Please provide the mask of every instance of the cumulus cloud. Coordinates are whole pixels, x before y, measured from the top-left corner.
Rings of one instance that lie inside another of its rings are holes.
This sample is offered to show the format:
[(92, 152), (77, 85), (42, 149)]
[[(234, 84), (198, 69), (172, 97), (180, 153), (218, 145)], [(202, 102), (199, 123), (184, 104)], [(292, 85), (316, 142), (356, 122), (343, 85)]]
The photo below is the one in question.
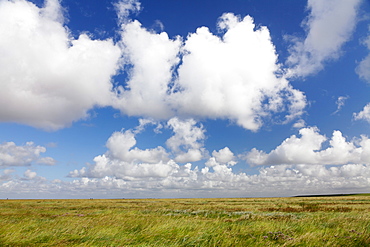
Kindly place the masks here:
[(186, 162), (192, 162), (197, 161), (202, 159), (206, 154), (205, 150), (203, 146), (203, 141), (205, 138), (204, 134), (205, 130), (202, 126), (198, 127), (193, 119), (184, 120), (182, 121), (177, 118), (173, 118), (168, 121), (168, 126), (174, 131), (174, 135), (167, 140), (166, 144), (172, 151), (176, 156), (174, 159), (177, 162), (185, 163)]
[[(130, 116), (137, 116), (159, 120), (167, 120), (177, 116), (184, 118), (197, 118), (228, 119), (247, 129), (258, 130), (265, 120), (277, 113), (278, 117), (285, 115), (285, 121), (289, 121), (297, 116), (301, 115), (306, 104), (306, 98), (302, 92), (293, 88), (283, 76), (267, 27), (256, 28), (250, 15), (243, 18), (230, 13), (223, 14), (217, 23), (220, 33), (216, 35), (211, 33), (207, 27), (201, 27), (185, 38), (180, 37), (170, 38), (166, 32), (157, 33), (142, 27), (140, 22), (129, 18), (130, 14), (141, 10), (141, 4), (135, 0), (124, 0), (116, 3), (120, 37), (116, 45), (111, 39), (103, 40), (94, 40), (85, 33), (76, 38), (72, 37), (64, 22), (63, 10), (58, 0), (47, 0), (41, 9), (27, 0), (0, 1), (0, 31), (2, 35), (0, 42), (0, 82), (3, 90), (0, 99), (0, 103), (9, 107), (0, 109), (0, 121), (21, 123), (49, 130), (56, 130), (70, 125), (75, 121), (89, 116), (88, 111), (95, 107), (111, 106)], [(111, 78), (119, 73), (127, 74), (127, 80), (119, 83), (112, 83)], [(193, 157), (200, 155), (194, 152)]]
[(0, 108), (0, 121), (7, 122), (16, 122), (50, 130), (56, 130), (70, 125), (72, 122), (88, 116), (88, 111), (95, 106), (105, 106), (111, 104), (112, 90), (111, 76), (115, 74), (118, 67), (117, 64), (121, 54), (119, 47), (114, 45), (112, 40), (93, 40), (86, 34), (82, 34), (76, 39), (72, 38), (67, 27), (63, 23), (63, 12), (58, 0), (46, 0), (43, 8), (39, 8), (32, 3), (24, 0), (0, 1), (0, 30), (1, 36), (0, 45), (0, 84), (2, 88), (0, 95), (0, 104), (8, 106)]
[(135, 13), (137, 13), (142, 9), (141, 4), (139, 1), (135, 0), (121, 0), (114, 4), (114, 5), (116, 9), (118, 18), (120, 23), (125, 23), (129, 21), (129, 18), (130, 14)]
[(136, 143), (135, 135), (132, 131), (128, 130), (123, 133), (121, 132), (114, 132), (107, 142), (106, 145), (109, 150), (109, 157), (115, 159), (119, 159), (120, 161), (132, 163), (133, 162), (140, 162), (157, 163), (163, 160), (168, 161), (168, 155), (163, 147), (158, 147), (154, 149), (150, 149), (142, 150), (135, 147)]
[(163, 32), (158, 34), (143, 28), (139, 22), (135, 20), (122, 25), (121, 39), (120, 44), (124, 54), (123, 62), (125, 67), (129, 72), (129, 78), (125, 86), (117, 88), (118, 98), (113, 105), (127, 115), (150, 117), (158, 119), (168, 119), (173, 113), (167, 98), (168, 92), (168, 86), (171, 82), (172, 78), (172, 69), (179, 61), (178, 55), (180, 48), (181, 42), (178, 38), (173, 40), (168, 37), (167, 33)]
[(63, 181), (32, 180), (14, 179), (0, 184), (0, 192), (4, 197), (19, 198), (32, 198), (36, 194), (50, 198), (74, 197), (79, 198), (99, 197), (104, 198), (108, 196), (117, 198), (128, 197), (140, 198), (167, 197), (203, 197), (222, 196), (226, 197), (255, 196), (290, 196), (300, 194), (343, 193), (363, 192), (368, 190), (370, 186), (370, 165), (360, 164), (349, 164), (341, 166), (308, 165), (282, 165), (265, 167), (261, 168), (257, 174), (251, 175), (244, 173), (237, 173), (230, 167), (220, 164), (203, 168), (193, 167), (190, 163), (177, 168), (178, 172), (167, 176), (154, 178), (143, 177), (127, 178), (118, 178), (113, 175), (101, 177), (86, 177), (75, 179), (71, 182)]
[[(99, 177), (112, 176), (119, 178), (133, 179), (139, 177), (151, 177), (155, 178), (162, 177), (166, 177), (172, 174), (180, 172), (180, 167), (176, 162), (184, 163), (201, 160), (205, 155), (205, 151), (203, 147), (204, 131), (202, 127), (197, 127), (195, 121), (191, 119), (182, 121), (177, 118), (173, 118), (168, 121), (168, 127), (173, 130), (174, 135), (167, 140), (166, 144), (173, 153), (169, 154), (164, 147), (159, 146), (155, 148), (142, 150), (136, 147), (136, 140), (135, 135), (139, 133), (132, 130), (127, 130), (124, 132), (114, 132), (108, 140), (106, 144), (108, 151), (104, 154), (94, 158), (94, 164), (87, 168), (83, 168), (79, 170), (72, 171), (68, 176), (75, 177)], [(140, 125), (136, 129), (142, 129), (144, 121), (140, 121)], [(171, 159), (171, 155), (175, 156)], [(230, 155), (228, 152), (226, 155)]]
[(224, 148), (218, 151), (214, 150), (212, 153), (212, 155), (215, 159), (215, 161), (220, 162), (218, 163), (225, 164), (233, 165), (237, 162), (235, 162), (236, 158), (231, 150), (227, 147)]
[(357, 12), (362, 0), (331, 0), (327, 1), (315, 0), (309, 0), (306, 8), (310, 11), (309, 15), (302, 25), (306, 32), (306, 36), (303, 40), (297, 37), (288, 37), (294, 42), (290, 50), (290, 55), (287, 60), (287, 63), (291, 68), (289, 72), (291, 76), (299, 76), (304, 77), (318, 72), (323, 69), (325, 62), (337, 59), (340, 55), (342, 46), (349, 40), (357, 22)]
[(46, 148), (41, 146), (37, 146), (32, 142), (28, 142), (23, 146), (18, 146), (13, 142), (7, 142), (0, 145), (0, 168), (18, 166), (29, 166), (33, 164), (54, 165), (56, 162), (53, 158), (49, 157), (41, 157), (41, 154), (46, 152)]
[(25, 171), (24, 174), (24, 178), (29, 180), (34, 179), (37, 177), (37, 173), (29, 169)]
[(368, 103), (363, 109), (363, 110), (358, 113), (354, 113), (353, 115), (355, 120), (364, 120), (370, 123), (370, 103)]
[(234, 121), (239, 125), (247, 129), (256, 130), (261, 127), (263, 118), (278, 112), (286, 112), (286, 120), (290, 120), (295, 117), (300, 115), (306, 105), (305, 95), (300, 91), (293, 89), (287, 80), (277, 74), (281, 72), (274, 46), (271, 41), (269, 32), (266, 27), (256, 28), (252, 18), (247, 16), (243, 19), (230, 13), (221, 16), (217, 26), (223, 33), (221, 37), (211, 33), (207, 27), (201, 27), (184, 39), (177, 37), (171, 40), (165, 32), (157, 33), (143, 28), (138, 21), (131, 21), (122, 25), (121, 40), (120, 44), (124, 52), (124, 62), (129, 72), (129, 78), (125, 85), (117, 88), (118, 98), (115, 102), (114, 107), (129, 115), (150, 117), (157, 119), (168, 119), (176, 115), (186, 118), (225, 118)]
[[(71, 181), (54, 180), (50, 181), (37, 175), (35, 171), (29, 169), (25, 171), (22, 177), (10, 176), (15, 170), (5, 169), (0, 176), (0, 193), (6, 197), (26, 198), (41, 192), (46, 197), (98, 197), (165, 197), (246, 196), (290, 196), (296, 194), (325, 193), (341, 193), (366, 190), (370, 185), (370, 140), (365, 135), (348, 142), (339, 131), (334, 131), (330, 140), (319, 134), (319, 130), (314, 127), (300, 129), (300, 136), (292, 136), (288, 138), (279, 146), (268, 154), (261, 151), (255, 150), (247, 154), (247, 160), (255, 165), (262, 165), (254, 175), (239, 171), (235, 168), (239, 158), (227, 147), (212, 152), (210, 157), (203, 157), (204, 166), (198, 161), (196, 166), (190, 163), (180, 164), (171, 157), (178, 157), (177, 153), (186, 152), (195, 147), (199, 149), (203, 148), (200, 143), (204, 138), (204, 131), (202, 126), (197, 126), (194, 120), (181, 120), (174, 118), (169, 121), (167, 125), (174, 133), (168, 147), (172, 151), (181, 150), (177, 152), (167, 152), (162, 146), (143, 150), (136, 147), (136, 135), (141, 133), (134, 130), (140, 129), (151, 121), (142, 120), (136, 128), (113, 133), (107, 141), (107, 153), (94, 157), (94, 163), (79, 170), (70, 171), (69, 177), (75, 178)], [(33, 145), (35, 153), (43, 151), (42, 147), (37, 149)], [(322, 148), (328, 140), (328, 148)]]
[(274, 113), (286, 110), (288, 113), (287, 118), (301, 114), (306, 102), (303, 93), (292, 88), (285, 78), (277, 76), (280, 70), (274, 45), (272, 44), (269, 32), (265, 26), (257, 29), (250, 15), (242, 18), (230, 13), (226, 13), (219, 19), (218, 26), (224, 33), (222, 37), (212, 34), (207, 27), (199, 27), (195, 33), (190, 34), (184, 44), (184, 53), (181, 66), (179, 67), (176, 88), (180, 88), (172, 96), (177, 98), (177, 108), (179, 113), (211, 118), (227, 118), (233, 120), (239, 125), (247, 129), (256, 130), (262, 125), (262, 118)]
[(304, 128), (299, 131), (300, 137), (293, 135), (285, 140), (275, 149), (269, 153), (253, 148), (245, 157), (247, 162), (252, 165), (270, 165), (293, 164), (318, 165), (343, 165), (352, 163), (365, 164), (370, 164), (370, 140), (365, 136), (361, 136), (361, 138), (351, 141), (347, 141), (340, 131), (334, 131), (329, 143), (329, 147), (325, 149), (322, 149), (323, 143), (327, 141), (326, 137), (319, 134), (319, 130), (315, 127), (307, 127), (309, 128)]

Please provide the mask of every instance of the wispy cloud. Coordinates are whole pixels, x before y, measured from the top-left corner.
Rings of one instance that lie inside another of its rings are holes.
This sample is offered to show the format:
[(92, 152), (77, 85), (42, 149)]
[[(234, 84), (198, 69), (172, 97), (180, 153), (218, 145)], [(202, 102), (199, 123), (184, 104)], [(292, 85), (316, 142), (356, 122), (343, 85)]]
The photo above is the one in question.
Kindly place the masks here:
[[(370, 83), (370, 54), (369, 54), (361, 61), (356, 69), (356, 71), (360, 78)], [(370, 34), (363, 42), (363, 43), (367, 48), (369, 51), (370, 53)], [(370, 27), (369, 25), (369, 29), (370, 31)]]
[(309, 0), (307, 6), (309, 15), (302, 25), (306, 32), (306, 37), (303, 39), (294, 36), (286, 37), (294, 43), (290, 49), (290, 55), (287, 60), (287, 64), (290, 68), (288, 74), (291, 76), (305, 77), (316, 73), (323, 69), (325, 62), (336, 59), (340, 56), (342, 47), (350, 38), (357, 22), (357, 13), (362, 0), (343, 0), (333, 1)]
[(337, 108), (338, 109), (331, 114), (334, 115), (340, 112), (342, 108), (345, 104), (346, 100), (349, 99), (349, 96), (339, 96), (336, 102)]

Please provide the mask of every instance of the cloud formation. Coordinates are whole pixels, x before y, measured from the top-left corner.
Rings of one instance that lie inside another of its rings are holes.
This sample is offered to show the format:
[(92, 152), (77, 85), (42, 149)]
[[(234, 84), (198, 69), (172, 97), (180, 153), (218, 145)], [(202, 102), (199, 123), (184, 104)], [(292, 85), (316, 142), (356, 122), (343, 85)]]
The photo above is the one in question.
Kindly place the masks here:
[(336, 102), (337, 108), (338, 109), (331, 114), (334, 115), (340, 112), (342, 108), (345, 104), (345, 102), (348, 98), (349, 100), (349, 96), (339, 96)]
[(202, 126), (198, 127), (196, 126), (196, 122), (192, 119), (182, 121), (177, 118), (173, 118), (168, 121), (168, 126), (174, 131), (174, 135), (166, 141), (166, 145), (171, 149), (175, 156), (174, 160), (181, 163), (198, 161), (202, 159), (207, 155), (205, 150), (203, 146), (203, 141), (205, 137), (204, 133), (205, 131)]
[[(49, 180), (38, 176), (36, 172), (29, 169), (25, 171), (23, 177), (14, 176), (12, 169), (5, 169), (0, 176), (0, 193), (6, 196), (27, 198), (27, 196), (45, 192), (44, 196), (49, 198), (53, 195), (83, 198), (92, 196), (97, 197), (158, 197), (247, 196), (289, 196), (298, 194), (321, 193), (339, 193), (352, 192), (355, 187), (359, 192), (368, 189), (370, 185), (370, 140), (365, 135), (348, 142), (339, 131), (334, 131), (333, 136), (329, 139), (319, 134), (319, 130), (314, 127), (301, 128), (299, 137), (294, 135), (288, 138), (274, 150), (268, 153), (254, 149), (245, 156), (250, 164), (262, 166), (253, 175), (238, 171), (236, 167), (241, 155), (235, 155), (228, 147), (212, 151), (211, 156), (203, 157), (203, 165), (198, 161), (196, 166), (190, 163), (179, 163), (173, 159), (179, 153), (185, 153), (195, 147), (204, 148), (198, 143), (204, 139), (204, 132), (201, 126), (197, 126), (194, 120), (181, 120), (174, 118), (169, 121), (167, 125), (174, 133), (167, 145), (171, 152), (160, 146), (143, 150), (136, 147), (136, 135), (141, 133), (146, 125), (154, 123), (149, 120), (141, 120), (138, 127), (126, 131), (114, 132), (107, 141), (107, 153), (94, 157), (94, 163), (79, 170), (70, 171), (69, 175), (74, 181)], [(45, 150), (30, 143), (34, 154)], [(322, 148), (327, 141), (328, 147)], [(37, 162), (37, 158), (33, 158), (33, 162)], [(18, 153), (22, 153), (20, 147)], [(26, 161), (25, 165), (32, 161)]]
[(290, 50), (290, 55), (287, 60), (287, 65), (290, 66), (289, 75), (294, 76), (305, 77), (316, 73), (323, 69), (325, 62), (336, 59), (340, 56), (342, 46), (349, 40), (357, 22), (357, 12), (362, 0), (331, 0), (327, 1), (315, 0), (308, 0), (307, 8), (310, 12), (309, 15), (302, 25), (306, 32), (306, 36), (303, 40), (297, 37), (288, 37), (294, 42)]
[(230, 119), (246, 129), (257, 130), (263, 123), (262, 119), (274, 113), (285, 112), (287, 121), (300, 115), (306, 105), (306, 99), (302, 92), (293, 89), (287, 80), (277, 75), (280, 70), (274, 46), (271, 41), (269, 30), (264, 26), (256, 30), (252, 18), (248, 16), (242, 19), (234, 14), (228, 13), (221, 16), (217, 25), (223, 33), (222, 37), (212, 34), (207, 27), (199, 27), (195, 33), (191, 33), (185, 40), (179, 37), (171, 40), (165, 32), (157, 34), (142, 27), (138, 21), (131, 21), (122, 25), (122, 38), (120, 44), (124, 52), (124, 60), (130, 76), (126, 85), (118, 88), (118, 99), (114, 106), (126, 114), (130, 115), (151, 117), (158, 119), (167, 119), (176, 115), (185, 117)]
[[(253, 165), (263, 165), (256, 174), (252, 175), (242, 172), (237, 172), (234, 168), (238, 161), (238, 157), (228, 147), (213, 151), (211, 156), (205, 159), (203, 167), (195, 166), (191, 163), (181, 164), (172, 159), (170, 154), (163, 155), (164, 159), (147, 161), (127, 159), (127, 148), (134, 146), (134, 141), (128, 141), (132, 136), (133, 131), (118, 132), (114, 133), (107, 142), (108, 150), (106, 154), (96, 157), (93, 165), (72, 172), (68, 175), (79, 179), (74, 181), (74, 185), (85, 189), (90, 188), (108, 188), (119, 191), (125, 190), (134, 191), (140, 188), (142, 193), (168, 194), (176, 191), (177, 196), (196, 192), (200, 196), (210, 193), (225, 193), (225, 195), (240, 195), (252, 190), (255, 196), (261, 194), (273, 196), (267, 192), (274, 187), (274, 191), (281, 189), (285, 193), (317, 193), (323, 190), (330, 191), (341, 190), (341, 192), (355, 188), (361, 189), (369, 187), (370, 181), (367, 177), (370, 172), (370, 139), (364, 136), (347, 142), (340, 131), (334, 131), (331, 140), (320, 134), (316, 127), (307, 127), (300, 130), (300, 137), (294, 136), (289, 137), (279, 146), (268, 154), (254, 149), (245, 156), (246, 160)], [(169, 121), (168, 125), (173, 129), (175, 138), (177, 143), (188, 143), (185, 147), (189, 150), (196, 144), (203, 133), (192, 120), (181, 120), (174, 118)], [(178, 141), (176, 135), (186, 136), (186, 140)], [(162, 146), (152, 149), (146, 149), (154, 154)], [(111, 150), (115, 148), (121, 151), (120, 155), (114, 154)], [(329, 146), (322, 150), (323, 144), (328, 140)], [(178, 145), (173, 146), (167, 145), (175, 151)], [(180, 127), (173, 127), (175, 122)], [(121, 136), (119, 141), (115, 135)], [(126, 143), (128, 147), (122, 148)]]
[(56, 162), (53, 158), (49, 157), (41, 157), (41, 154), (46, 152), (46, 148), (42, 146), (37, 146), (32, 142), (28, 142), (23, 146), (18, 146), (13, 142), (7, 142), (0, 145), (0, 168), (12, 167), (17, 166), (29, 166), (33, 164), (54, 165)]
[[(285, 115), (285, 122), (301, 115), (306, 104), (305, 95), (300, 91), (292, 88), (288, 81), (282, 76), (275, 49), (267, 27), (256, 28), (250, 15), (242, 18), (231, 13), (222, 14), (217, 24), (221, 34), (212, 34), (207, 27), (201, 27), (185, 38), (180, 37), (170, 38), (166, 32), (157, 33), (142, 27), (138, 21), (129, 19), (130, 13), (141, 11), (140, 2), (133, 0), (118, 1), (115, 5), (117, 11), (120, 37), (115, 45), (111, 39), (103, 40), (94, 40), (85, 33), (80, 34), (76, 39), (72, 37), (64, 23), (63, 11), (58, 0), (46, 0), (44, 7), (40, 8), (25, 0), (6, 1), (0, 1), (0, 31), (3, 35), (0, 41), (0, 83), (3, 88), (0, 103), (9, 107), (0, 109), (0, 121), (21, 123), (48, 130), (56, 130), (70, 125), (75, 121), (89, 116), (88, 111), (96, 107), (112, 106), (127, 115), (166, 120), (175, 117), (205, 119), (228, 119), (247, 129), (255, 131), (263, 125), (263, 121), (277, 113)], [(112, 77), (120, 73), (127, 74), (127, 81), (112, 83)]]
[(268, 153), (253, 148), (245, 157), (246, 161), (251, 165), (273, 165), (292, 164), (296, 165), (300, 164), (309, 165), (344, 165), (353, 163), (358, 164), (370, 164), (370, 139), (365, 136), (361, 136), (361, 138), (351, 141), (347, 141), (340, 131), (334, 131), (332, 137), (329, 141), (329, 147), (325, 149), (322, 149), (323, 143), (328, 139), (324, 136), (319, 134), (319, 130), (315, 127), (308, 127), (299, 130), (300, 137), (293, 135), (285, 140), (275, 149)]
[[(167, 140), (166, 144), (171, 151), (171, 155), (161, 146), (151, 149), (147, 149), (143, 150), (135, 147), (136, 143), (135, 134), (140, 133), (130, 130), (123, 132), (114, 132), (108, 140), (106, 144), (108, 151), (104, 154), (94, 158), (95, 164), (91, 165), (88, 169), (84, 168), (71, 172), (68, 176), (75, 177), (98, 177), (113, 176), (117, 178), (155, 177), (166, 177), (173, 173), (179, 172), (179, 166), (176, 162), (184, 163), (198, 161), (204, 158), (206, 154), (202, 141), (205, 137), (203, 127), (197, 127), (195, 121), (191, 119), (187, 120), (180, 120), (176, 118), (168, 120), (168, 127), (172, 129), (175, 134)], [(141, 129), (141, 125), (135, 129)], [(173, 155), (173, 160), (169, 157)]]
[(354, 120), (364, 120), (368, 122), (369, 124), (370, 122), (370, 103), (368, 103), (363, 109), (363, 110), (357, 113), (355, 113), (353, 114), (354, 118)]
[(120, 49), (113, 44), (112, 40), (93, 40), (86, 34), (82, 34), (76, 39), (72, 38), (68, 29), (64, 26), (62, 10), (58, 0), (46, 0), (43, 8), (39, 8), (32, 3), (24, 0), (16, 0), (12, 1), (0, 1), (0, 32), (2, 37), (0, 42), (0, 84), (2, 88), (0, 95), (0, 104), (8, 106), (0, 108), (0, 121), (21, 123), (48, 130), (54, 130), (69, 126), (72, 122), (88, 116), (88, 111), (95, 106), (106, 106), (111, 104), (112, 92), (111, 76), (116, 73), (118, 59), (121, 55)]
[(132, 178), (119, 178), (114, 175), (101, 177), (87, 177), (77, 178), (70, 182), (58, 180), (49, 181), (36, 176), (33, 180), (11, 178), (11, 173), (0, 177), (5, 180), (0, 186), (0, 192), (4, 197), (21, 198), (32, 198), (36, 194), (46, 198), (62, 198), (66, 196), (70, 198), (87, 198), (91, 197), (104, 198), (118, 198), (127, 197), (131, 198), (186, 197), (209, 197), (272, 196), (289, 196), (301, 194), (309, 194), (332, 193), (348, 193), (369, 191), (370, 183), (370, 165), (362, 164), (350, 164), (339, 166), (309, 165), (283, 165), (262, 167), (257, 174), (251, 175), (235, 172), (232, 167), (216, 163), (210, 167), (201, 168), (193, 167), (190, 163), (180, 166), (173, 163), (172, 171), (176, 171), (165, 176), (149, 177), (144, 176)]
[[(361, 61), (356, 69), (356, 71), (360, 78), (370, 83), (370, 53), (369, 54)], [(363, 44), (367, 47), (367, 48), (369, 51), (370, 52), (370, 35), (364, 40)]]

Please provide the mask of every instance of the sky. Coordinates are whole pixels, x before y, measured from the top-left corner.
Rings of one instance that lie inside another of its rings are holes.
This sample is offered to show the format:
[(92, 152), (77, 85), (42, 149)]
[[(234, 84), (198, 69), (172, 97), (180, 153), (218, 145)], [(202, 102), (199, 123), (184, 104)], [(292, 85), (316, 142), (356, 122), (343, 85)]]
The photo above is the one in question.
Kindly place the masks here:
[(212, 197), (265, 197), (370, 192), (370, 2), (366, 0), (276, 0), (98, 0), (0, 0), (0, 198), (167, 198)]

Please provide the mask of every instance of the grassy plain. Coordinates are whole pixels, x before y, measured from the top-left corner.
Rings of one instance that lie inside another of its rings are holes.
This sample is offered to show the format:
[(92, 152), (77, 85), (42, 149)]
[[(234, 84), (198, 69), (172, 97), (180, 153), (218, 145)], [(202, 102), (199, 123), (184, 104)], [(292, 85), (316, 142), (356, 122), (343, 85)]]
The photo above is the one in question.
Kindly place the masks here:
[(146, 199), (136, 200), (126, 199), (102, 200), (0, 200), (0, 246), (333, 246), (370, 246), (370, 195), (358, 195), (357, 196), (325, 197), (263, 198), (203, 199)]

